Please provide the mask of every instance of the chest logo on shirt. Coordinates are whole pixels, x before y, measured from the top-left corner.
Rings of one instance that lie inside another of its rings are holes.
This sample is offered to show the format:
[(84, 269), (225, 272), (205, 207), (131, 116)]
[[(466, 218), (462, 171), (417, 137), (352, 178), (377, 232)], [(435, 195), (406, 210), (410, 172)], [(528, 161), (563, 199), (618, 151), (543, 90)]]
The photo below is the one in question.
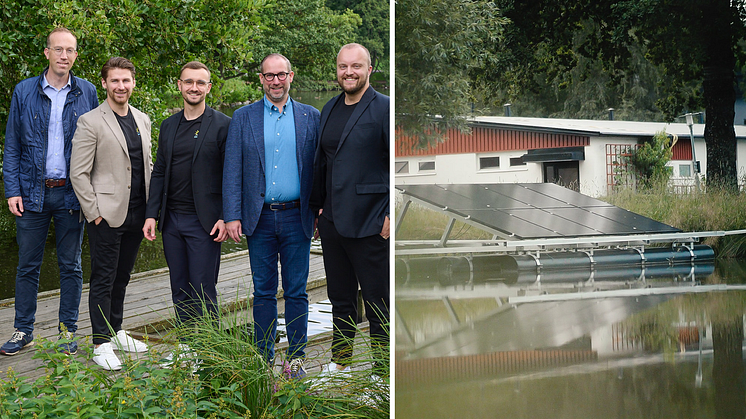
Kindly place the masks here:
[(198, 138), (199, 130), (196, 130), (194, 134), (194, 137), (192, 138), (196, 139)]

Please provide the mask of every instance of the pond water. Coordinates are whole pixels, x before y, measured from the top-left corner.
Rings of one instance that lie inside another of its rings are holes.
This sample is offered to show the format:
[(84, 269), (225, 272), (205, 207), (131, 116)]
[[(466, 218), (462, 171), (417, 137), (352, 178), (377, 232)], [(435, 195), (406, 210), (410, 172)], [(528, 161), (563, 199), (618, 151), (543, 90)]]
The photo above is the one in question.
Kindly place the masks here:
[(396, 286), (396, 416), (409, 418), (746, 418), (746, 371), (744, 360), (744, 324), (746, 320), (746, 261), (717, 261), (711, 268), (699, 269), (700, 275), (680, 275), (594, 280), (587, 276), (547, 282), (538, 281), (507, 285), (503, 281), (445, 286), (431, 279), (414, 276)]

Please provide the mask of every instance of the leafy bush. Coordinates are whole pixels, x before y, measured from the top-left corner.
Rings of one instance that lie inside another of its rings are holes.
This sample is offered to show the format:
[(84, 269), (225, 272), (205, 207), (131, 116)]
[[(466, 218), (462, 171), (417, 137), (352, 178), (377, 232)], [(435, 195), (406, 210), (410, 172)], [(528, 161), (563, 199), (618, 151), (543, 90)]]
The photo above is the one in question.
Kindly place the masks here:
[(671, 176), (671, 168), (665, 165), (670, 161), (673, 154), (670, 140), (665, 132), (662, 131), (655, 134), (650, 141), (646, 141), (640, 147), (631, 149), (631, 153), (622, 157), (634, 168), (638, 187), (644, 190), (648, 190), (653, 188), (657, 185), (666, 185)]
[(322, 382), (309, 377), (301, 381), (288, 381), (271, 369), (257, 351), (240, 316), (222, 316), (222, 322), (203, 318), (194, 324), (174, 329), (174, 334), (183, 336), (198, 357), (197, 372), (193, 373), (194, 363), (187, 362), (178, 353), (172, 367), (161, 367), (163, 353), (156, 348), (143, 355), (121, 355), (124, 369), (115, 373), (106, 372), (90, 361), (93, 346), (87, 338), (81, 340), (77, 356), (67, 356), (57, 351), (57, 343), (39, 337), (33, 358), (43, 360), (45, 375), (32, 382), (9, 369), (6, 378), (0, 382), (0, 417), (9, 419), (22, 418), (150, 418), (154, 417), (195, 418), (389, 418), (388, 362), (380, 358), (382, 351), (372, 351), (364, 337), (358, 338), (356, 344), (365, 349), (354, 359), (355, 363), (369, 364), (374, 362), (386, 370), (376, 369), (383, 378), (372, 378), (371, 369), (356, 368), (349, 378)]

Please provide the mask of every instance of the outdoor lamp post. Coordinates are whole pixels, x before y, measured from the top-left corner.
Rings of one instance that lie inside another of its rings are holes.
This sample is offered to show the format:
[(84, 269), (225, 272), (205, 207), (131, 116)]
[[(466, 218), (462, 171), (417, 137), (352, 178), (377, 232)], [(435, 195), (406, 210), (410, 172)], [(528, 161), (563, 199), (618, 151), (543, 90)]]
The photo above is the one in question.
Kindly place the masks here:
[(693, 116), (700, 113), (688, 113), (684, 115), (686, 119), (686, 123), (689, 128), (690, 134), (690, 139), (692, 155), (692, 170), (695, 182), (695, 187), (697, 192), (701, 191), (700, 190), (700, 183), (699, 172), (696, 159), (695, 153), (695, 149), (693, 131)]

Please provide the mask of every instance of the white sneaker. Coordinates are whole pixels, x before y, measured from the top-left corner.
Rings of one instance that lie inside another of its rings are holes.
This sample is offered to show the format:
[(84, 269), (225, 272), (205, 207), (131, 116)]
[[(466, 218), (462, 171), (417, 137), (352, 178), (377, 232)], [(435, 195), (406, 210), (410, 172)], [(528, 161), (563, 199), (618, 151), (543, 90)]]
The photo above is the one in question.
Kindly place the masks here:
[(98, 348), (94, 348), (93, 355), (94, 353), (93, 361), (104, 369), (110, 371), (112, 370), (117, 371), (122, 369), (122, 365), (118, 357), (115, 355), (112, 344), (109, 342), (101, 344)]
[(181, 366), (185, 367), (189, 365), (192, 367), (192, 372), (195, 374), (202, 362), (197, 356), (197, 355), (187, 344), (179, 344), (174, 351), (165, 357), (165, 361), (159, 365), (163, 368), (174, 367), (174, 359), (176, 358), (181, 362)]
[(328, 364), (323, 366), (319, 376), (333, 376), (339, 374), (342, 376), (349, 376), (351, 372), (350, 366), (344, 367), (343, 369), (339, 369), (337, 363), (331, 362)]
[(196, 358), (196, 354), (188, 345), (184, 344), (180, 344), (176, 346), (173, 352), (169, 353), (165, 358), (165, 362), (160, 365), (163, 367), (168, 367), (172, 365), (176, 356), (179, 360), (184, 361), (194, 359)]
[(322, 366), (322, 371), (318, 374), (314, 380), (315, 384), (322, 384), (326, 382), (331, 380), (348, 378), (351, 374), (351, 370), (350, 366), (345, 367), (342, 369), (337, 368), (338, 364), (331, 362), (329, 364)]
[(148, 350), (148, 346), (144, 343), (133, 338), (129, 334), (129, 333), (123, 330), (119, 330), (116, 335), (117, 336), (112, 337), (111, 342), (116, 348), (122, 351), (129, 352), (145, 352)]

